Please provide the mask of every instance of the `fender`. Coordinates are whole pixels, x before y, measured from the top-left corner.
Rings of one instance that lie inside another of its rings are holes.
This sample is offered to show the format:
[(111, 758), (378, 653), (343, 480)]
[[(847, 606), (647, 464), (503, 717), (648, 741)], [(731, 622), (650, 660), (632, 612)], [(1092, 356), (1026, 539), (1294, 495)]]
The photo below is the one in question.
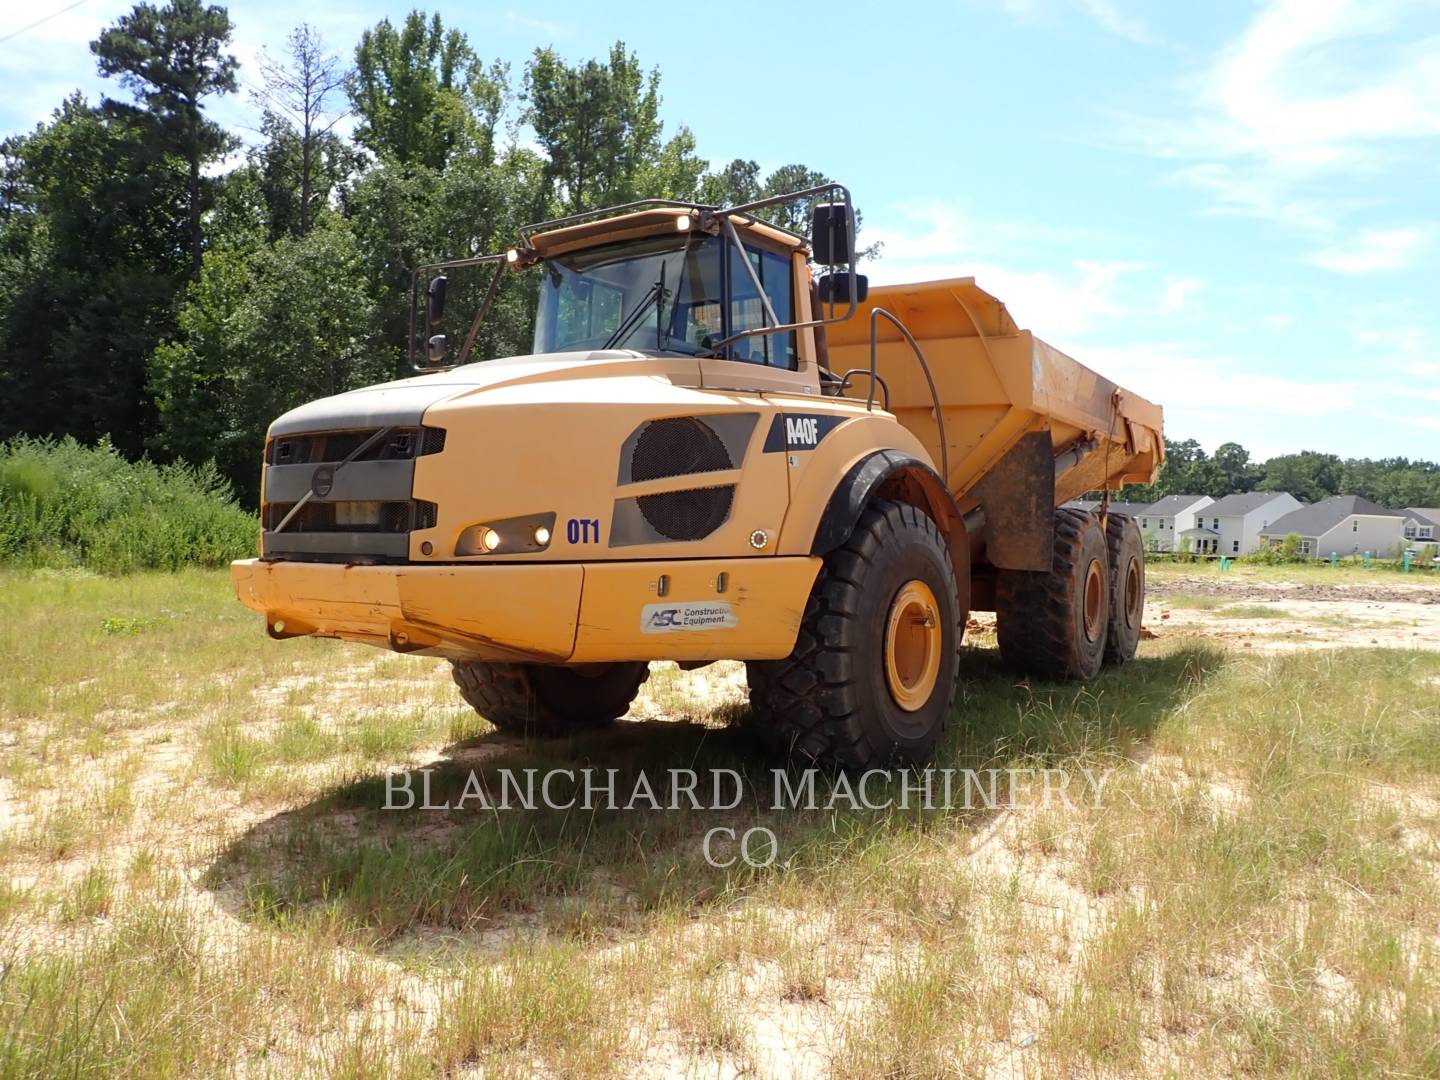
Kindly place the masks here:
[(921, 488), (922, 499), (915, 500), (925, 507), (942, 531), (948, 533), (950, 525), (961, 521), (958, 507), (934, 469), (924, 462), (899, 450), (879, 450), (861, 459), (841, 479), (831, 496), (823, 513), (810, 548), (810, 554), (822, 556), (842, 545), (852, 532), (866, 505), (888, 482), (909, 479)]
[(959, 589), (962, 606), (968, 609), (970, 592), (970, 544), (967, 530), (958, 506), (938, 474), (929, 464), (905, 452), (893, 449), (876, 451), (857, 461), (838, 483), (823, 513), (811, 545), (811, 554), (822, 556), (842, 545), (850, 535), (869, 501), (874, 497), (892, 495), (926, 510), (945, 538)]

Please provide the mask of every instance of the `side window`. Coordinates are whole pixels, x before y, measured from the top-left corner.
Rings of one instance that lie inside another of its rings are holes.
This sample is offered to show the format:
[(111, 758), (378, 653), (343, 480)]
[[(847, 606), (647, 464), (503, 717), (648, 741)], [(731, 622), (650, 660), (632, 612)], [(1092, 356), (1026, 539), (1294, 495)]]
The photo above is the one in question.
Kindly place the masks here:
[[(793, 277), (789, 256), (747, 248), (747, 256), (769, 299), (778, 320), (786, 324), (794, 319)], [(731, 248), (729, 252), (731, 287), (730, 334), (766, 325), (764, 306), (751, 279)], [(743, 338), (731, 346), (729, 358), (793, 370), (797, 365), (795, 332)]]

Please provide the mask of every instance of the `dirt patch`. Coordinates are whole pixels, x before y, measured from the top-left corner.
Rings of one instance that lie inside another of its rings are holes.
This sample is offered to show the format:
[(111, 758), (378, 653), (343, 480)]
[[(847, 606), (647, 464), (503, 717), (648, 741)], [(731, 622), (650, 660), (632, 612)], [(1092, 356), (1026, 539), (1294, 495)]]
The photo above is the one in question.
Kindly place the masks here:
[(1440, 606), (1440, 583), (1419, 580), (1414, 584), (1378, 584), (1347, 582), (1325, 583), (1301, 582), (1262, 582), (1242, 578), (1195, 574), (1147, 578), (1146, 587), (1148, 597), (1157, 598), (1181, 595), (1223, 597), (1239, 601), (1309, 600), (1327, 602), (1364, 602), (1399, 603), (1423, 606)]
[(1231, 647), (1270, 653), (1344, 647), (1440, 650), (1440, 588), (1430, 582), (1407, 584), (1265, 582), (1195, 574), (1154, 578), (1147, 582), (1146, 629), (1158, 637), (1181, 634), (1221, 641)]

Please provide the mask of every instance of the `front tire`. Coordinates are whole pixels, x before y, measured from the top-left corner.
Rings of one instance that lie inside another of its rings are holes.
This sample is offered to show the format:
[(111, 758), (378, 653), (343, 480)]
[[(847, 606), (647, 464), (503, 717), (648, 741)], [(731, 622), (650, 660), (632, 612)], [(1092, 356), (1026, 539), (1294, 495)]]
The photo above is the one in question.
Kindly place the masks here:
[(465, 701), (497, 729), (522, 736), (549, 737), (606, 726), (625, 714), (648, 674), (648, 664), (639, 661), (563, 666), (481, 661), (452, 661), (452, 675)]
[(924, 760), (933, 755), (953, 706), (958, 668), (958, 655), (966, 614), (947, 547), (932, 519), (912, 505), (879, 500), (867, 507), (846, 543), (827, 556), (809, 598), (793, 653), (784, 660), (746, 663), (752, 712), (750, 724), (774, 747), (808, 760), (827, 760), (860, 769)]

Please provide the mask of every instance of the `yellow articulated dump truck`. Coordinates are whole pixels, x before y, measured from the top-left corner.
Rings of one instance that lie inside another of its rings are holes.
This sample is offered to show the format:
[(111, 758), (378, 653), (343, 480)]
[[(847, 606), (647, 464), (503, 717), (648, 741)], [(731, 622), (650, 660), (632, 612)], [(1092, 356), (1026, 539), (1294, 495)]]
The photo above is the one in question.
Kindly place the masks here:
[[(1003, 304), (968, 278), (871, 288), (855, 268), (855, 225), (849, 190), (838, 183), (730, 208), (651, 200), (525, 228), (511, 251), (418, 268), (412, 290), (411, 361), (422, 374), (301, 405), (270, 426), (263, 475), (261, 556), (232, 565), (238, 598), (264, 616), (270, 637), (325, 636), (449, 660), (462, 696), (500, 730), (547, 736), (611, 723), (625, 713), (655, 659), (696, 667), (724, 658), (746, 662), (754, 732), (784, 752), (859, 768), (928, 758), (953, 711), (961, 640), (970, 610), (995, 610), (1002, 659), (1019, 672), (1081, 680), (1135, 656), (1144, 597), (1142, 538), (1133, 520), (1061, 506), (1078, 494), (1152, 479), (1163, 457), (1161, 412), (1016, 326)], [(472, 364), (476, 336), (507, 274), (539, 275), (532, 353)], [(445, 312), (449, 276), (474, 267), (488, 284), (472, 310)], [(804, 199), (813, 207), (809, 238), (767, 223), (764, 211)]]

